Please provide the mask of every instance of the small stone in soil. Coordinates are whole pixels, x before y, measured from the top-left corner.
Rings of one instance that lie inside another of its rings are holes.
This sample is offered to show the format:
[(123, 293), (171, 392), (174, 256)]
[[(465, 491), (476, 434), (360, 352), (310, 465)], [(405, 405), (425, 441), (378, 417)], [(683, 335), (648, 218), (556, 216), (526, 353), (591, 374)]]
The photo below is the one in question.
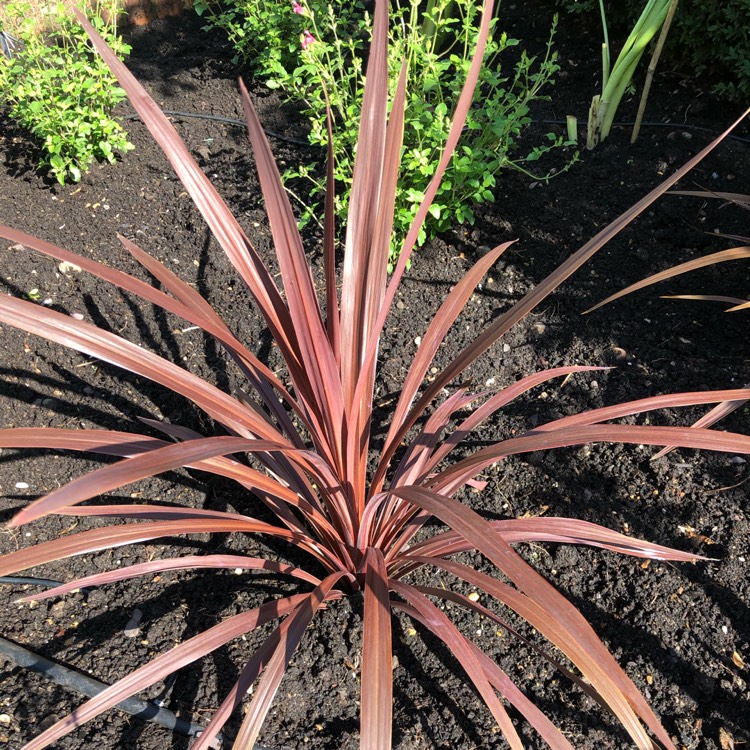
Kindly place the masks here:
[(139, 632), (139, 625), (142, 618), (142, 613), (139, 609), (135, 609), (132, 614), (132, 615), (123, 632), (126, 637), (133, 638), (137, 636)]

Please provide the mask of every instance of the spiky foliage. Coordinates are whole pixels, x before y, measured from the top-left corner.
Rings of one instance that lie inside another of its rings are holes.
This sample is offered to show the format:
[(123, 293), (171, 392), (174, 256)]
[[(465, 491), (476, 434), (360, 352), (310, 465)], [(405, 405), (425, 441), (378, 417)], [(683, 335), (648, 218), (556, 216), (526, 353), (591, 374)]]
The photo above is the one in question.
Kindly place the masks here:
[[(283, 284), (283, 295), (246, 235), (155, 103), (81, 16), (83, 24), (254, 297), (287, 365), (282, 381), (236, 337), (204, 299), (151, 256), (123, 237), (120, 241), (160, 284), (163, 292), (131, 276), (4, 226), (0, 236), (81, 268), (190, 322), (217, 340), (247, 379), (255, 399), (231, 396), (172, 363), (109, 332), (24, 300), (0, 297), (2, 321), (148, 378), (192, 400), (222, 429), (210, 438), (171, 424), (150, 422), (177, 443), (136, 434), (101, 430), (15, 429), (0, 432), (0, 446), (88, 451), (122, 459), (79, 478), (24, 507), (9, 523), (13, 528), (52, 513), (127, 520), (25, 548), (0, 558), (0, 574), (117, 546), (180, 535), (237, 532), (266, 535), (294, 546), (310, 557), (306, 568), (240, 555), (205, 555), (157, 560), (87, 577), (31, 598), (62, 595), (74, 588), (104, 584), (166, 570), (237, 567), (291, 575), (307, 588), (222, 621), (154, 659), (87, 702), (27, 745), (27, 750), (45, 747), (86, 721), (239, 636), (277, 619), (279, 624), (251, 657), (193, 750), (205, 750), (258, 679), (233, 747), (252, 748), (290, 659), (316, 612), (355, 590), (364, 593), (361, 690), (361, 748), (383, 750), (391, 746), (392, 676), (391, 625), (394, 612), (406, 613), (442, 640), (460, 663), (513, 749), (523, 746), (505, 705), (513, 705), (552, 748), (572, 750), (569, 741), (511, 680), (434, 602), (454, 602), (492, 621), (504, 622), (497, 613), (455, 590), (419, 585), (409, 574), (425, 565), (468, 583), (525, 620), (555, 647), (546, 658), (618, 718), (638, 748), (674, 747), (665, 729), (582, 615), (514, 550), (515, 543), (532, 541), (583, 544), (656, 559), (693, 560), (694, 556), (627, 537), (590, 523), (562, 518), (509, 519), (489, 522), (455, 498), (485, 468), (513, 454), (598, 441), (618, 441), (750, 453), (750, 437), (701, 429), (610, 424), (612, 420), (645, 410), (739, 398), (737, 390), (664, 396), (565, 417), (453, 461), (453, 452), (478, 424), (527, 390), (550, 379), (595, 368), (565, 367), (534, 373), (496, 393), (474, 394), (461, 385), (439, 404), (434, 399), (474, 361), (702, 156), (698, 157), (590, 241), (528, 295), (491, 324), (420, 392), (421, 384), (437, 350), (476, 285), (509, 244), (502, 244), (478, 261), (447, 296), (424, 336), (405, 380), (382, 449), (370, 450), (370, 435), (378, 342), (419, 230), (461, 132), (474, 89), (491, 18), (491, 1), (487, 1), (476, 51), (442, 160), (389, 281), (386, 271), (402, 133), (405, 82), (403, 70), (388, 117), (387, 2), (377, 3), (338, 296), (334, 249), (332, 179), (330, 170), (324, 241), (325, 307), (318, 299), (296, 224), (266, 139), (245, 88), (240, 89)], [(155, 504), (84, 505), (85, 501), (133, 482), (180, 466), (223, 476), (254, 495), (278, 520), (272, 524), (246, 515)], [(477, 550), (498, 568), (491, 577), (452, 559), (459, 552)], [(434, 516), (447, 530), (419, 540), (414, 535)], [(395, 462), (400, 445), (414, 427), (417, 434)], [(479, 402), (470, 416), (458, 417), (473, 402)]]

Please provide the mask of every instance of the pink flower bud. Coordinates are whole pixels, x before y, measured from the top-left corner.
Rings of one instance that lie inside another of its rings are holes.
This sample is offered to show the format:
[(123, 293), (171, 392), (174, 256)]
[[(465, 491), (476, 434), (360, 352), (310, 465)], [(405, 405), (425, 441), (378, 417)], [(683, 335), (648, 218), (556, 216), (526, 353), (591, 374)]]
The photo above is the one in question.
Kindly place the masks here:
[(308, 31), (310, 30), (305, 29), (303, 35), (301, 43), (303, 49), (305, 49), (316, 41), (313, 35)]
[(297, 1), (297, 0), (293, 0), (292, 5), (293, 12), (299, 15), (305, 15), (305, 11), (303, 7)]

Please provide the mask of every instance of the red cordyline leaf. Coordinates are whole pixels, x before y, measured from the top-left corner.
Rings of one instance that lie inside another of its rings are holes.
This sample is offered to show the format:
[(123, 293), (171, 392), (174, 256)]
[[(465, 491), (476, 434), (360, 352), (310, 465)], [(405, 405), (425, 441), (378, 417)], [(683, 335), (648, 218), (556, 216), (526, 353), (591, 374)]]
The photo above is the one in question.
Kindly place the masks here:
[[(232, 522), (237, 520), (255, 522), (251, 517), (227, 512), (186, 508), (181, 506), (135, 505), (103, 505), (66, 508), (58, 510), (58, 515), (71, 515), (85, 517), (105, 517), (128, 518), (140, 520), (173, 521), (178, 519), (192, 522), (184, 527), (183, 533), (206, 533), (201, 522), (206, 519)], [(349, 569), (354, 567), (347, 548), (337, 537), (332, 537), (329, 545), (322, 539), (313, 536), (303, 527), (284, 529), (278, 536), (283, 539), (296, 545), (311, 554), (330, 570)], [(277, 528), (265, 525), (261, 533), (272, 533), (268, 530)], [(181, 533), (178, 527), (174, 534)], [(166, 534), (156, 534), (161, 537)]]
[(341, 373), (348, 414), (354, 409), (354, 392), (362, 363), (363, 349), (366, 343), (362, 338), (368, 325), (363, 317), (365, 300), (370, 291), (367, 274), (376, 221), (384, 163), (388, 91), (388, 3), (377, 1), (373, 18), (372, 36), (366, 74), (367, 84), (364, 91), (348, 210), (341, 292)]
[(297, 333), (299, 352), (303, 367), (304, 383), (295, 382), (298, 389), (310, 394), (309, 406), (324, 427), (331, 455), (340, 472), (343, 467), (343, 459), (341, 455), (344, 403), (337, 363), (324, 326), (311, 272), (307, 262), (295, 218), (269, 145), (244, 84), (240, 81), (240, 91), (251, 143), (285, 290), (292, 325)]
[(734, 403), (742, 403), (748, 399), (746, 388), (711, 391), (688, 392), (673, 394), (665, 394), (595, 409), (561, 418), (537, 427), (531, 433), (547, 432), (577, 425), (589, 425), (636, 414), (662, 409), (689, 406), (726, 401)]
[(650, 445), (679, 445), (684, 447), (727, 452), (750, 453), (750, 437), (741, 434), (721, 432), (712, 430), (677, 427), (660, 427), (599, 424), (557, 429), (547, 432), (533, 432), (479, 450), (472, 455), (437, 474), (426, 483), (434, 490), (449, 495), (465, 484), (468, 479), (499, 460), (510, 455), (597, 442), (619, 442)]
[[(696, 428), (707, 428), (721, 420), (747, 403), (748, 399), (742, 400), (729, 400), (719, 404), (694, 423), (691, 427)], [(677, 447), (671, 446), (662, 449), (653, 456), (651, 460), (656, 460), (666, 455)], [(750, 382), (744, 386), (744, 390), (750, 390)]]
[[(394, 490), (399, 495), (421, 507), (444, 522), (461, 535), (492, 562), (518, 587), (518, 591), (468, 568), (462, 572), (471, 583), (482, 580), (482, 588), (497, 596), (502, 592), (501, 600), (518, 611), (568, 656), (591, 682), (618, 718), (639, 748), (652, 750), (653, 744), (640, 723), (639, 717), (666, 747), (676, 750), (669, 737), (640, 694), (617, 664), (580, 612), (530, 566), (500, 537), (493, 533), (488, 523), (478, 514), (454, 500), (420, 488), (411, 487)], [(457, 565), (448, 560), (435, 563), (448, 570), (458, 570)], [(406, 587), (397, 587), (392, 581), (391, 588), (401, 596)]]
[(265, 570), (295, 577), (315, 585), (319, 584), (320, 580), (301, 569), (279, 562), (258, 558), (252, 558), (240, 555), (193, 555), (175, 558), (155, 560), (81, 578), (32, 595), (19, 598), (18, 601), (25, 602), (34, 601), (61, 596), (75, 590), (107, 584), (140, 576), (176, 570), (199, 569), (208, 568), (254, 570)]
[(253, 747), (288, 664), (310, 621), (321, 605), (330, 595), (333, 587), (346, 573), (335, 573), (328, 576), (312, 593), (307, 596), (292, 615), (279, 626), (279, 642), (271, 657), (246, 713), (245, 718), (235, 739), (233, 750), (245, 750)]
[[(508, 242), (500, 245), (479, 259), (474, 265), (451, 290), (433, 319), (421, 341), (404, 383), (394, 415), (389, 433), (395, 432), (397, 425), (401, 423), (439, 347), (477, 285), (502, 254), (512, 243)], [(382, 460), (371, 486), (371, 494), (380, 490), (387, 466), (386, 462)]]
[[(465, 637), (465, 642), (481, 665), (487, 679), (494, 688), (529, 721), (533, 728), (537, 731), (553, 750), (572, 750), (572, 746), (552, 723), (521, 691), (494, 661), (471, 641)], [(420, 594), (439, 596), (443, 599), (460, 603), (465, 600), (467, 605), (474, 605), (471, 601), (452, 592), (439, 589), (431, 589), (427, 587), (415, 587)], [(424, 625), (426, 629), (431, 630), (428, 620), (422, 616), (418, 610), (395, 600), (391, 602), (393, 609), (402, 611), (412, 618)], [(512, 737), (517, 736), (515, 729), (511, 724), (509, 728)], [(504, 627), (510, 632), (514, 630), (504, 623)], [(589, 688), (589, 692), (595, 692)]]
[(633, 284), (603, 300), (585, 311), (584, 315), (590, 313), (624, 296), (664, 280), (684, 274), (697, 269), (725, 262), (750, 258), (750, 246), (742, 246), (713, 253), (672, 267)]
[(708, 295), (697, 294), (693, 295), (662, 295), (661, 299), (673, 299), (697, 301), (712, 301), (725, 303), (733, 306), (723, 312), (729, 313), (736, 312), (745, 309), (750, 306), (750, 302), (743, 299), (719, 295)]
[[(530, 517), (488, 522), (507, 544), (526, 542), (544, 542), (587, 545), (633, 556), (660, 560), (693, 561), (708, 559), (701, 556), (629, 537), (596, 524), (575, 519), (551, 517)], [(442, 558), (476, 549), (466, 539), (456, 532), (450, 531), (439, 534), (416, 544), (399, 554), (396, 547), (391, 550), (387, 559), (391, 576), (400, 578), (419, 567), (422, 563), (413, 562), (418, 558)]]
[(265, 604), (255, 609), (233, 616), (192, 638), (153, 660), (106, 689), (82, 705), (71, 714), (55, 724), (25, 746), (25, 750), (41, 750), (72, 730), (97, 716), (126, 698), (144, 690), (182, 667), (195, 661), (235, 638), (277, 618), (282, 617), (299, 606), (310, 597), (305, 594), (298, 594), (293, 596)]
[(116, 365), (124, 369), (150, 379), (186, 397), (222, 424), (247, 438), (254, 434), (264, 438), (286, 442), (284, 438), (263, 419), (214, 386), (163, 358), (124, 339), (92, 325), (34, 303), (3, 295), (0, 299), (0, 321)]
[(222, 730), (231, 715), (251, 690), (254, 682), (268, 663), (278, 646), (281, 633), (278, 627), (259, 647), (243, 668), (237, 681), (227, 694), (217, 710), (213, 714), (209, 723), (192, 746), (190, 750), (207, 750), (214, 747), (217, 736)]
[[(163, 537), (203, 533), (252, 533), (265, 534), (294, 542), (304, 548), (304, 538), (288, 530), (275, 527), (248, 517), (222, 518), (208, 517), (176, 520), (162, 520), (149, 523), (125, 524), (90, 530), (45, 542), (0, 556), (0, 576), (69, 557)], [(133, 512), (137, 513), (137, 506), (133, 506)]]
[(324, 270), (326, 286), (326, 328), (334, 355), (339, 368), (341, 364), (340, 341), (340, 326), (339, 307), (336, 283), (337, 279), (335, 251), (336, 241), (335, 194), (335, 169), (333, 139), (333, 127), (331, 109), (327, 91), (323, 83), (323, 90), (326, 102), (326, 115), (328, 140), (327, 145), (327, 167), (324, 218), (324, 236), (323, 240)]
[(675, 190), (668, 193), (672, 195), (691, 196), (705, 198), (714, 198), (725, 201), (729, 203), (733, 203), (747, 210), (750, 210), (750, 196), (746, 194), (742, 194), (719, 191), (703, 190), (698, 191), (684, 190)]
[[(406, 87), (406, 61), (403, 62), (385, 134), (385, 151), (376, 218), (368, 256), (361, 309), (362, 321), (357, 334), (360, 344), (367, 341), (381, 307), (386, 284), (388, 260), (394, 218), (397, 182), (403, 136)], [(376, 372), (376, 361), (370, 361), (358, 374), (349, 416), (346, 451), (348, 475), (356, 502), (355, 506), (358, 517), (362, 516), (367, 492), (367, 467), (372, 417), (372, 401)]]
[[(283, 444), (266, 441), (248, 440), (244, 438), (224, 437), (212, 437), (171, 444), (99, 469), (72, 481), (33, 503), (18, 513), (10, 522), (11, 527), (19, 526), (65, 507), (79, 503), (96, 496), (144, 478), (211, 458), (241, 451), (259, 452), (287, 450)], [(290, 449), (298, 459), (307, 453)], [(306, 460), (307, 468), (312, 468)]]
[(364, 607), (362, 651), (361, 696), (361, 733), (360, 750), (380, 750), (391, 747), (392, 719), (392, 685), (393, 681), (391, 619), (388, 576), (382, 552), (374, 548), (366, 548), (364, 559)]
[(495, 694), (482, 665), (471, 646), (471, 642), (463, 635), (443, 612), (436, 607), (413, 587), (392, 581), (391, 586), (392, 590), (401, 597), (417, 612), (427, 628), (445, 643), (467, 673), (485, 703), (489, 708), (513, 750), (523, 750), (523, 746), (506, 710)]
[(73, 6), (72, 11), (84, 28), (96, 49), (115, 76), (144, 123), (169, 160), (173, 168), (231, 261), (253, 294), (276, 341), (292, 359), (292, 353), (298, 353), (295, 339), (295, 330), (291, 324), (289, 313), (271, 277), (242, 229), (216, 190), (198, 166), (174, 128), (153, 100), (125, 66), (110, 49), (81, 12)]

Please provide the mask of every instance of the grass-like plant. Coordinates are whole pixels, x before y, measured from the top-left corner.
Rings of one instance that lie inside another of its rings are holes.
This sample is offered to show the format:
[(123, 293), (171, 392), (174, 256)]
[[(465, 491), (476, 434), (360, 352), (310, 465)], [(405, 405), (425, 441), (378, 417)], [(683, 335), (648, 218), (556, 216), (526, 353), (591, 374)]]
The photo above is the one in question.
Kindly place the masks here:
[(669, 11), (672, 0), (648, 0), (640, 16), (634, 26), (614, 64), (611, 64), (608, 28), (603, 0), (599, 0), (603, 29), (604, 41), (602, 45), (602, 92), (593, 97), (589, 113), (587, 136), (587, 146), (589, 150), (608, 137), (621, 99), (630, 85), (637, 66), (649, 43), (662, 27)]
[[(269, 536), (297, 548), (310, 559), (304, 567), (242, 555), (205, 554), (155, 560), (93, 575), (26, 599), (60, 596), (72, 590), (174, 569), (225, 568), (274, 572), (296, 578), (301, 590), (223, 620), (157, 657), (91, 699), (30, 742), (26, 750), (41, 749), (111, 707), (240, 636), (270, 622), (279, 622), (246, 664), (193, 750), (204, 750), (255, 685), (233, 748), (252, 748), (291, 657), (318, 610), (358, 591), (363, 597), (360, 747), (385, 750), (392, 745), (392, 616), (402, 612), (427, 629), (453, 653), (514, 750), (523, 744), (505, 705), (511, 704), (553, 749), (573, 750), (563, 733), (455, 623), (439, 604), (453, 602), (521, 637), (504, 619), (512, 610), (552, 644), (539, 652), (581, 689), (615, 714), (638, 748), (674, 747), (667, 731), (579, 611), (513, 548), (523, 541), (581, 544), (657, 559), (696, 560), (696, 556), (634, 539), (591, 523), (563, 518), (511, 518), (489, 522), (456, 497), (486, 468), (510, 455), (606, 440), (750, 453), (750, 437), (713, 430), (614, 424), (610, 421), (647, 410), (741, 398), (744, 392), (733, 390), (661, 396), (567, 416), (455, 459), (453, 453), (479, 424), (524, 392), (551, 379), (598, 368), (570, 366), (535, 372), (495, 392), (471, 393), (461, 384), (442, 400), (437, 398), (466, 368), (706, 153), (707, 149), (596, 236), (525, 297), (491, 323), (419, 392), (435, 353), (477, 284), (511, 243), (502, 244), (478, 260), (449, 293), (425, 333), (404, 382), (382, 448), (370, 447), (378, 343), (421, 225), (463, 127), (478, 76), (492, 13), (492, 0), (486, 2), (476, 51), (453, 119), (448, 144), (389, 281), (387, 267), (404, 118), (405, 76), (401, 70), (389, 114), (387, 54), (388, 2), (377, 1), (339, 291), (334, 251), (333, 194), (326, 195), (323, 302), (319, 299), (286, 192), (247, 91), (240, 88), (283, 286), (283, 294), (248, 238), (162, 112), (82, 16), (78, 16), (252, 294), (286, 364), (286, 376), (278, 376), (230, 331), (214, 309), (193, 289), (134, 243), (121, 237), (122, 244), (159, 283), (161, 290), (129, 275), (10, 228), (0, 226), (0, 236), (79, 267), (201, 328), (219, 343), (246, 378), (252, 394), (229, 395), (178, 366), (110, 332), (21, 298), (0, 296), (0, 320), (152, 380), (191, 400), (215, 421), (218, 434), (208, 437), (172, 423), (148, 422), (175, 442), (132, 433), (87, 429), (22, 428), (0, 431), (0, 447), (90, 451), (122, 459), (74, 480), (21, 509), (9, 524), (13, 528), (51, 514), (120, 519), (122, 523), (90, 529), (12, 552), (0, 558), (0, 575), (77, 555), (179, 535), (234, 532)], [(226, 477), (263, 504), (278, 521), (272, 523), (240, 514), (162, 504), (85, 505), (85, 501), (131, 483), (181, 466)], [(440, 572), (441, 580), (467, 583), (486, 595), (487, 607), (453, 587), (429, 587), (409, 575), (424, 566)], [(480, 572), (453, 557), (463, 551), (478, 551), (497, 568), (497, 577)], [(422, 528), (433, 517), (448, 528), (430, 536)]]
[[(0, 98), (9, 108), (10, 116), (39, 140), (42, 151), (39, 167), (46, 167), (60, 184), (70, 181), (77, 182), (95, 159), (112, 163), (118, 154), (133, 150), (125, 131), (112, 115), (114, 106), (125, 98), (124, 92), (116, 85), (109, 69), (92, 50), (87, 36), (71, 16), (64, 2), (39, 2), (35, 0), (12, 0), (0, 8), (0, 28), (13, 36), (14, 45), (0, 55)], [(80, 7), (89, 9), (97, 29), (122, 60), (131, 50), (117, 35), (118, 0), (97, 0), (93, 3), (79, 3)]]

